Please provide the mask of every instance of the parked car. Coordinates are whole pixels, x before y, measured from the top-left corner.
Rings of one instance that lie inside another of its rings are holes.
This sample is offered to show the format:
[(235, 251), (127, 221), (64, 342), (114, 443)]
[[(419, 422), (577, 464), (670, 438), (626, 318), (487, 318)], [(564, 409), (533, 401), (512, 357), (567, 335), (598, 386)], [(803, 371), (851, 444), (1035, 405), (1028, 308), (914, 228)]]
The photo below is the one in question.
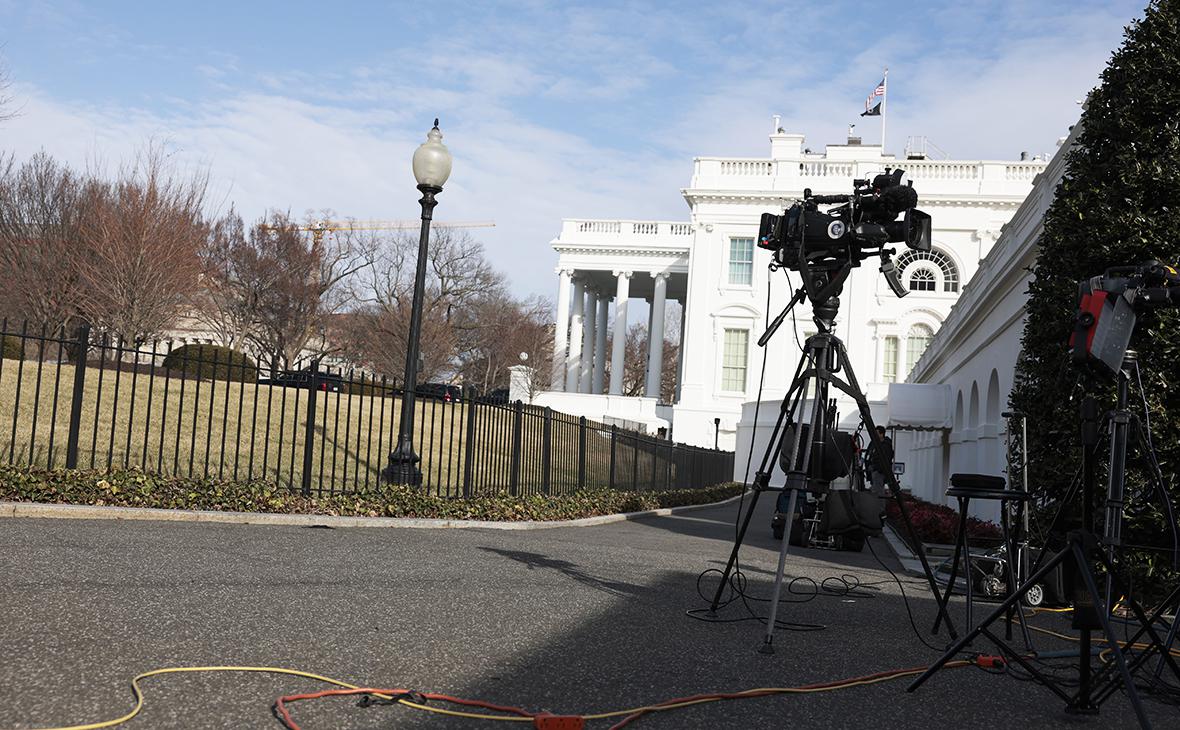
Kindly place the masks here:
[[(313, 377), (309, 368), (300, 370), (287, 370), (278, 372), (272, 379), (259, 378), (259, 385), (271, 385), (283, 387), (312, 388)], [(316, 376), (319, 390), (330, 392), (341, 392), (344, 380), (339, 374), (329, 373), (320, 371)]]
[(509, 391), (506, 389), (497, 389), (476, 397), (475, 400), (482, 403), (502, 405), (509, 403)]
[(441, 400), (446, 403), (452, 403), (461, 400), (462, 396), (462, 390), (459, 386), (447, 384), (435, 383), (426, 383), (417, 385), (415, 392), (418, 397)]

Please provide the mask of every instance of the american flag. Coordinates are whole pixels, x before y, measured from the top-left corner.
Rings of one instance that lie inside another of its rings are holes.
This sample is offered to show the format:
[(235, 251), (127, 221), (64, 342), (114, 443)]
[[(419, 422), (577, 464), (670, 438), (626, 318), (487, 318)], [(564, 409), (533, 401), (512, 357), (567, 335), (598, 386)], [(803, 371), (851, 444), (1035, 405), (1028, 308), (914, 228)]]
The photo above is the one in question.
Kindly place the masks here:
[(870, 94), (867, 98), (865, 104), (865, 111), (859, 116), (877, 116), (881, 115), (881, 104), (885, 94), (886, 88), (884, 79), (883, 79)]
[(866, 100), (866, 104), (865, 106), (867, 112), (875, 105), (873, 101), (879, 97), (883, 97), (885, 93), (885, 83), (883, 78), (882, 80), (870, 94)]

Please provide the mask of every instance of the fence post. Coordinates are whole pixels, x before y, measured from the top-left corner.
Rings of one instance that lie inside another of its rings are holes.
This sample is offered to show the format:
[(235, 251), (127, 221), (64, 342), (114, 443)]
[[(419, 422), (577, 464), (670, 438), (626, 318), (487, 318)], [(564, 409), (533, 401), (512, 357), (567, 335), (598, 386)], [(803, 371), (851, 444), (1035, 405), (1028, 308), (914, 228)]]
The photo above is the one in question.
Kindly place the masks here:
[(521, 400), (517, 400), (513, 405), (513, 415), (511, 455), (510, 492), (513, 496), (518, 496), (521, 466), (522, 436), (523, 404)]
[(610, 447), (609, 470), (609, 488), (613, 490), (615, 486), (616, 444), (617, 440), (617, 425), (611, 424)]
[(549, 495), (551, 486), (550, 467), (551, 469), (551, 452), (552, 440), (551, 436), (552, 426), (552, 409), (545, 406), (543, 414), (542, 449), (541, 448), (542, 470), (542, 490), (545, 495)]
[(315, 432), (314, 428), (318, 393), (320, 387), (319, 368), (319, 359), (314, 359), (311, 365), (310, 384), (306, 416), (306, 421), (304, 445), (302, 481), (301, 487), (303, 497), (310, 497), (312, 473), (312, 460)]
[(76, 346), (77, 350), (75, 372), (72, 397), (66, 454), (66, 469), (77, 469), (79, 434), (84, 393), (85, 375), (89, 340), (90, 328), (89, 324), (83, 324), (78, 330)]
[(584, 416), (579, 418), (579, 423), (577, 481), (577, 487), (580, 491), (585, 488), (586, 474), (587, 448), (587, 421)]
[(639, 453), (639, 437), (638, 432), (632, 432), (632, 467), (631, 490), (635, 492), (638, 488), (638, 475)]
[(476, 449), (476, 428), (477, 404), (474, 398), (469, 396), (466, 405), (466, 416), (464, 446), (463, 494), (465, 498), (470, 498), (473, 475), (473, 462)]
[(658, 454), (659, 441), (653, 438), (649, 441), (649, 445), (652, 451), (650, 481), (650, 490), (655, 492), (656, 486), (657, 460)]

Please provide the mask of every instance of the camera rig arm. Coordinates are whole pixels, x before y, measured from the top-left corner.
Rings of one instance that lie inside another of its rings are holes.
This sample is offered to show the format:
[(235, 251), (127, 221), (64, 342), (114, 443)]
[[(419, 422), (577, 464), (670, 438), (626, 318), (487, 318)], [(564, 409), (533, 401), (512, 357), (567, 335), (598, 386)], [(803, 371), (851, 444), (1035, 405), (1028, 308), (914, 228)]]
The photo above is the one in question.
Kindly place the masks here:
[(879, 270), (884, 276), (887, 283), (894, 294), (899, 298), (905, 297), (909, 292), (903, 284), (900, 277), (900, 273), (891, 257), (895, 250), (883, 248), (880, 252), (881, 264)]
[(770, 324), (757, 341), (758, 347), (765, 347), (766, 343), (771, 339), (792, 309), (804, 299), (806, 298), (806, 289), (802, 287), (797, 289), (789, 302)]

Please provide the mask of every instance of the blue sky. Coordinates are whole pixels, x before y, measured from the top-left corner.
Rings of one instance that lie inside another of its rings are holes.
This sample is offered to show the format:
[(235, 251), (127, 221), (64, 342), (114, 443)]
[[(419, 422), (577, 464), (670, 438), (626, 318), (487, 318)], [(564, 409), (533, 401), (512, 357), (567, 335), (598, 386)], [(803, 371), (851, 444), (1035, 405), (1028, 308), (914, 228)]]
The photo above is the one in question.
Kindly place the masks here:
[(906, 135), (926, 135), (955, 158), (1013, 159), (1023, 150), (1050, 153), (1080, 112), (1075, 102), (1089, 90), (1143, 1), (910, 3), (729, 2), (725, 3), (375, 2), (81, 2), (62, 0), (0, 0), (0, 60), (8, 70), (21, 116), (0, 126), (0, 149), (24, 158), (41, 148), (79, 166), (114, 166), (148, 142), (162, 143), (185, 164), (209, 169), (218, 206), (234, 203), (249, 218), (273, 207), (300, 213), (327, 208), (357, 218), (411, 218), (418, 214), (409, 157), (437, 115), (456, 162), (436, 215), (441, 220), (495, 219), (497, 229), (477, 231), (495, 265), (508, 273), (518, 292), (553, 295), (555, 257), (548, 245), (565, 217), (685, 219), (688, 211), (678, 190), (689, 182), (693, 155), (766, 156), (773, 113), (815, 149), (841, 140), (850, 121), (874, 137), (877, 123), (857, 118), (884, 65), (890, 67), (890, 151), (900, 154)]

